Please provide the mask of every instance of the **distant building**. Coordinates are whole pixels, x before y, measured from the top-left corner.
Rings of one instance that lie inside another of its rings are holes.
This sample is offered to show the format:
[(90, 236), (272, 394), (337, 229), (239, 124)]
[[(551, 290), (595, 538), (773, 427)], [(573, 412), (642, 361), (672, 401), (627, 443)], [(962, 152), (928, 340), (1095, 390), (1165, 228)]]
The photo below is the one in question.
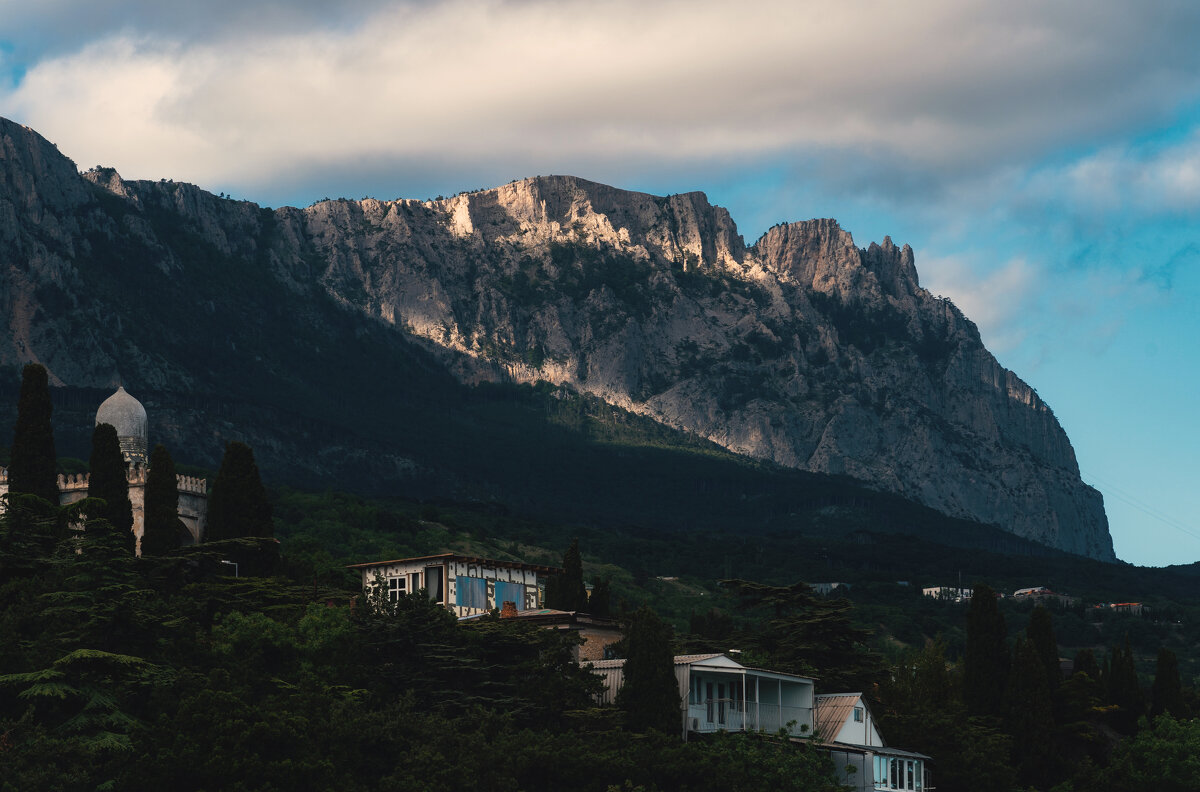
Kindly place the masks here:
[[(675, 675), (679, 686), (681, 735), (685, 740), (689, 733), (702, 734), (720, 731), (765, 731), (773, 734), (782, 728), (797, 736), (810, 736), (813, 732), (814, 681), (807, 677), (746, 667), (722, 654), (699, 654), (674, 657)], [(624, 679), (624, 659), (615, 659), (589, 664), (605, 685), (599, 700), (603, 704), (613, 704)]]
[[(815, 739), (817, 746), (831, 754), (841, 782), (856, 791), (931, 789), (927, 756), (887, 747), (861, 694), (853, 693), (815, 696), (812, 678), (744, 666), (721, 653), (675, 656), (674, 665), (680, 698), (681, 737), (723, 731), (761, 732), (772, 736), (783, 729), (794, 739)], [(623, 682), (624, 659), (591, 663), (591, 667), (605, 684), (599, 703), (613, 703)]]
[(556, 610), (543, 608), (546, 581), (550, 576), (563, 573), (561, 568), (443, 553), (437, 555), (350, 565), (361, 572), (363, 591), (368, 594), (380, 592), (395, 601), (402, 595), (424, 591), (429, 599), (444, 606), (463, 621), (477, 619), (498, 610), (501, 618), (517, 620), (550, 629), (577, 634), (583, 641), (575, 650), (575, 660), (582, 662), (606, 659), (609, 648), (624, 636), (616, 620), (595, 617), (582, 612)]
[(458, 617), (478, 615), (502, 608), (504, 602), (512, 602), (518, 611), (531, 611), (543, 608), (546, 579), (562, 572), (560, 568), (444, 553), (438, 555), (349, 565), (361, 572), (363, 591), (369, 593), (382, 587), (382, 592), (394, 600), (401, 595), (423, 590), (430, 599), (445, 606)]
[(832, 757), (841, 782), (854, 790), (864, 792), (876, 790), (925, 790), (932, 789), (927, 755), (887, 747), (877, 727), (869, 707), (860, 693), (840, 693), (816, 696), (816, 731)]
[(922, 592), (925, 597), (930, 597), (941, 601), (954, 602), (960, 602), (969, 601), (972, 597), (972, 589), (968, 588), (954, 587), (938, 586), (934, 587), (923, 588)]
[(1140, 602), (1123, 602), (1121, 603), (1101, 603), (1091, 607), (1089, 611), (1098, 612), (1108, 612), (1126, 614), (1138, 616), (1145, 616), (1151, 609)]
[(829, 596), (836, 592), (843, 593), (850, 590), (851, 584), (839, 582), (823, 582), (821, 583), (807, 583), (806, 585), (816, 593), (822, 596)]
[(1077, 598), (1055, 592), (1044, 586), (1039, 586), (1019, 589), (1012, 594), (1013, 598), (1019, 600), (1026, 600), (1041, 601), (1052, 600), (1057, 601), (1064, 605), (1073, 605), (1078, 601)]
[[(586, 613), (551, 609), (519, 610), (509, 601), (501, 604), (500, 618), (514, 620), (562, 632), (573, 632), (583, 641), (573, 652), (576, 662), (600, 661), (611, 658), (611, 647), (625, 637), (621, 628), (616, 620), (596, 617)], [(480, 618), (480, 616), (467, 616), (459, 619), (464, 621)]]
[[(136, 539), (136, 551), (140, 556), (140, 545), (144, 530), (144, 499), (148, 457), (147, 450), (147, 413), (142, 404), (121, 386), (98, 407), (94, 425), (105, 423), (114, 426), (126, 464), (129, 497), (133, 514), (133, 529)], [(202, 542), (206, 534), (207, 511), (207, 481), (202, 478), (177, 475), (178, 503), (178, 516), (186, 531), (181, 529), (179, 540), (183, 546)], [(59, 505), (68, 505), (87, 498), (89, 474), (58, 475)], [(0, 496), (8, 493), (8, 477), (6, 469), (0, 467)], [(5, 507), (0, 501), (0, 511)]]

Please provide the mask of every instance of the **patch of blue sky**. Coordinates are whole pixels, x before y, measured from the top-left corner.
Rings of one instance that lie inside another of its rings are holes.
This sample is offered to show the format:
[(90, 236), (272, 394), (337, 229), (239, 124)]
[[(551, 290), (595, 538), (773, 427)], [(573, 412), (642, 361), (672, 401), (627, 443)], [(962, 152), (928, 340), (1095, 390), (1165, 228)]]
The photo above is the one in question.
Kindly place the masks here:
[(15, 56), (16, 47), (8, 40), (0, 40), (0, 88), (11, 89), (16, 87), (24, 78), (27, 71), (27, 64), (19, 60)]

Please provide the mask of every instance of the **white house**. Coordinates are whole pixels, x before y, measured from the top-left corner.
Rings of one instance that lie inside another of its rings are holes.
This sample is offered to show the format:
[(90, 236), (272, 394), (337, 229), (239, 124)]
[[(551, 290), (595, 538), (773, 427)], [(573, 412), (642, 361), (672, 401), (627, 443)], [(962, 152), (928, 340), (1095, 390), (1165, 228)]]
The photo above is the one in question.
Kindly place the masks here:
[(543, 607), (545, 584), (548, 577), (563, 572), (559, 568), (514, 562), (486, 559), (446, 553), (437, 555), (350, 565), (351, 569), (361, 570), (363, 591), (368, 594), (378, 586), (393, 600), (404, 594), (424, 590), (430, 599), (444, 605), (458, 617), (475, 615), (502, 608), (504, 602), (512, 602), (518, 610), (533, 610)]
[(880, 790), (905, 790), (922, 791), (932, 789), (928, 764), (929, 756), (887, 747), (877, 728), (869, 707), (859, 693), (817, 695), (815, 720), (818, 735), (833, 758), (841, 782), (860, 792)]
[(969, 588), (941, 586), (923, 588), (922, 591), (924, 596), (947, 602), (969, 602), (973, 594), (973, 590)]
[[(764, 731), (773, 733), (782, 728), (794, 736), (812, 735), (814, 725), (814, 697), (813, 680), (807, 677), (746, 667), (722, 654), (679, 655), (675, 659), (675, 674), (679, 686), (681, 733), (686, 740), (688, 733), (702, 734), (723, 731)], [(623, 681), (624, 659), (593, 662), (591, 666), (606, 684), (599, 703), (613, 703)]]

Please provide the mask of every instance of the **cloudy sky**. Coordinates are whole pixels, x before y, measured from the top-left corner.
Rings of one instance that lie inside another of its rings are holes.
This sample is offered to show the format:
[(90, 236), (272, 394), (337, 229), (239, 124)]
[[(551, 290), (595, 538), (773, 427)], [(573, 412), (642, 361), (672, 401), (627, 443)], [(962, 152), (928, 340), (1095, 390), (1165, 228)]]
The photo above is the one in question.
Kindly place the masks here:
[(1200, 421), (1196, 416), (1200, 374), (1200, 45), (1200, 6), (1190, 2), (1089, 0), (982, 2), (947, 0), (728, 3), (548, 0), (421, 1), (215, 0), (187, 5), (150, 0), (0, 0), (0, 114), (40, 131), (81, 167), (113, 165), (127, 178), (172, 178), (270, 206), (306, 205), (325, 197), (427, 198), (540, 174), (565, 173), (657, 194), (699, 190), (730, 210), (749, 243), (775, 222), (835, 216), (861, 246), (887, 235), (914, 248), (923, 286), (953, 299), (979, 325), (987, 346), (1049, 402), (1074, 443), (1085, 481), (1103, 491), (1118, 557), (1136, 564), (1159, 565), (1200, 561)]

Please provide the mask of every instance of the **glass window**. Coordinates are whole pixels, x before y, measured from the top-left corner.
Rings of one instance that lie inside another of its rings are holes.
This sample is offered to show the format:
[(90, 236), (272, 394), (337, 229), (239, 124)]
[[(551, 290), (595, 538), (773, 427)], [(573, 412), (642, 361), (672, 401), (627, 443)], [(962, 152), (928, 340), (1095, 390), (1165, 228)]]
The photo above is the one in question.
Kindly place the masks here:
[(863, 708), (857, 707), (853, 709), (853, 721), (859, 723), (863, 722)]
[(923, 781), (923, 763), (919, 760), (914, 763), (915, 767), (915, 789), (919, 791), (924, 790)]
[(456, 593), (456, 604), (461, 607), (484, 610), (488, 609), (487, 590), (487, 581), (483, 578), (460, 576), (457, 578)]
[(909, 790), (914, 790), (914, 763), (911, 759), (906, 762), (907, 785), (905, 788)]
[(388, 597), (390, 601), (397, 601), (400, 597), (406, 593), (406, 578), (402, 576), (397, 577), (391, 577), (387, 578), (388, 590)]

